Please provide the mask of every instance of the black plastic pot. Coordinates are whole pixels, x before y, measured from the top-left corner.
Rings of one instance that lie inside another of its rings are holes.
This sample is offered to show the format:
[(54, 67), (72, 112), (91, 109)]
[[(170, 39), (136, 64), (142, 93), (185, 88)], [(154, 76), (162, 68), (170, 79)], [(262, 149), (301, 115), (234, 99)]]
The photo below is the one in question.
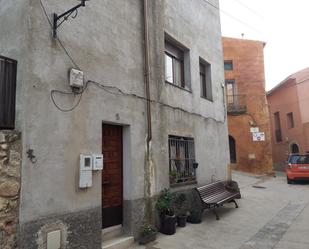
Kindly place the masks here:
[(175, 234), (176, 230), (176, 216), (174, 215), (172, 216), (168, 215), (164, 214), (166, 215), (162, 215), (161, 222), (161, 233), (168, 235), (172, 235)]
[(155, 240), (156, 238), (156, 233), (152, 233), (150, 234), (149, 234), (145, 236), (141, 236), (139, 239), (139, 244), (144, 245), (150, 242)]
[(178, 216), (177, 217), (177, 225), (180, 227), (185, 227), (186, 225), (187, 215), (180, 215)]
[(202, 222), (202, 213), (200, 212), (193, 212), (192, 214), (191, 212), (187, 219), (187, 221), (194, 224), (198, 224)]

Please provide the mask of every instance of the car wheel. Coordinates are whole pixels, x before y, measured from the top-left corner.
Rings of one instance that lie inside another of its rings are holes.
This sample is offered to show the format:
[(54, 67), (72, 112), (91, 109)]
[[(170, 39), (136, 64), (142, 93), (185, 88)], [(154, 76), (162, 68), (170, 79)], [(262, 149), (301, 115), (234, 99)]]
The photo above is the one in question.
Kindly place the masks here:
[(290, 180), (287, 176), (287, 182), (288, 184), (292, 184), (293, 183), (292, 180)]

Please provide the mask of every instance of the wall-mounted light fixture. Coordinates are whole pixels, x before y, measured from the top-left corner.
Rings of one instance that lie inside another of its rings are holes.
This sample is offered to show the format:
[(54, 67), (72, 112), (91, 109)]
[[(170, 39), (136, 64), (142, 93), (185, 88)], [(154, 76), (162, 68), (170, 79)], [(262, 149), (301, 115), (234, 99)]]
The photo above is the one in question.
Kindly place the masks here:
[(75, 15), (71, 17), (74, 18), (77, 16), (78, 12), (78, 8), (83, 7), (85, 7), (85, 2), (90, 0), (78, 0), (78, 1), (82, 2), (69, 10), (58, 16), (55, 12), (53, 15), (53, 37), (56, 38), (57, 38), (57, 29), (66, 21), (67, 21), (70, 16), (75, 12)]

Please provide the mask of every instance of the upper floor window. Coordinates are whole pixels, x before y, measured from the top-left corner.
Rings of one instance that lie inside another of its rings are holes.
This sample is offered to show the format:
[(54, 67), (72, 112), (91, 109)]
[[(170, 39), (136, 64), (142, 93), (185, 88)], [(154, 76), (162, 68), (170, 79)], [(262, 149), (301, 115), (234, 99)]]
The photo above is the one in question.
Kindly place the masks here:
[(190, 87), (186, 84), (188, 71), (186, 73), (186, 58), (189, 56), (186, 56), (187, 52), (185, 48), (169, 40), (165, 40), (165, 81), (168, 83), (172, 84), (181, 88), (188, 88)]
[(294, 121), (293, 112), (291, 112), (287, 114), (287, 123), (288, 129), (294, 128)]
[(201, 97), (203, 97), (209, 100), (212, 100), (212, 91), (211, 72), (211, 65), (205, 61), (201, 59), (199, 64), (200, 66), (200, 79), (201, 93)]
[(274, 120), (275, 132), (275, 136), (276, 142), (282, 142), (281, 124), (280, 121), (280, 114), (281, 113), (277, 112), (275, 113), (274, 114)]
[(0, 56), (0, 129), (15, 129), (15, 108), (16, 86), (17, 61), (4, 57)]
[(225, 71), (229, 71), (233, 70), (233, 61), (229, 60), (230, 61), (224, 61), (224, 69)]
[(236, 90), (235, 81), (234, 79), (229, 79), (231, 80), (225, 80), (226, 91), (227, 99), (227, 103), (229, 104), (233, 104), (234, 102), (234, 98), (236, 94)]
[(175, 184), (179, 183), (192, 182), (196, 181), (196, 174), (195, 151), (194, 140), (193, 138), (173, 136), (169, 136), (169, 174), (170, 184)]

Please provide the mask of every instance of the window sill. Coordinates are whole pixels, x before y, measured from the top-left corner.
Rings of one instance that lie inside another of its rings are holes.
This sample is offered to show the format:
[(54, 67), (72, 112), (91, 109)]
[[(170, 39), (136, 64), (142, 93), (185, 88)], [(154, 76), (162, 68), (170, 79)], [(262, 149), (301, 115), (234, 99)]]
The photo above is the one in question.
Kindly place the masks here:
[(180, 89), (188, 92), (192, 94), (192, 90), (190, 89), (184, 88), (174, 84), (167, 81), (165, 81), (165, 83), (172, 86)]
[(197, 184), (197, 180), (192, 180), (194, 181), (190, 181), (178, 183), (175, 183), (171, 184), (170, 182), (170, 186), (171, 188), (175, 188), (191, 185), (195, 185)]
[(202, 96), (200, 96), (201, 98), (212, 103), (214, 103), (213, 99), (210, 99), (206, 97)]

